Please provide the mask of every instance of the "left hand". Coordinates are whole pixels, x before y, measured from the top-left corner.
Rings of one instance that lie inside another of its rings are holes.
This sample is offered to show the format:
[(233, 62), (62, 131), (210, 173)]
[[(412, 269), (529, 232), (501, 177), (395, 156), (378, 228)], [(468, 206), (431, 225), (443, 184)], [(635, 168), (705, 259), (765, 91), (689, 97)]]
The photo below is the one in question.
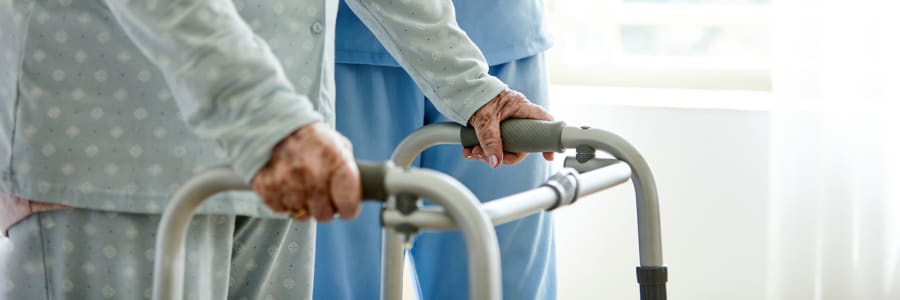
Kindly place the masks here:
[[(510, 89), (506, 89), (491, 100), (474, 113), (469, 120), (469, 124), (474, 127), (479, 141), (481, 145), (463, 149), (462, 154), (466, 158), (485, 161), (493, 168), (499, 167), (500, 163), (512, 165), (519, 162), (526, 157), (528, 153), (503, 152), (500, 130), (500, 122), (512, 118), (545, 120), (552, 121), (553, 117), (541, 107), (530, 102), (523, 94)], [(544, 152), (543, 157), (549, 161), (553, 160), (553, 152)]]
[(264, 203), (275, 212), (290, 212), (294, 220), (305, 221), (314, 218), (321, 223), (332, 220), (336, 212), (344, 219), (350, 219), (357, 216), (361, 208), (361, 190), (359, 174), (352, 152), (352, 146), (349, 140), (320, 121), (299, 128), (286, 137), (273, 148), (270, 160), (252, 179), (251, 184)]

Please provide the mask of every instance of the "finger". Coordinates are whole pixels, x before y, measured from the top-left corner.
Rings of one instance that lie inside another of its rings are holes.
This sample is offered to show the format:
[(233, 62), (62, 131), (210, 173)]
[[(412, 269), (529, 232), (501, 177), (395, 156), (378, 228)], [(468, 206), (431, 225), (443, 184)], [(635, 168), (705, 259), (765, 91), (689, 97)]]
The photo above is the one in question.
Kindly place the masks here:
[(476, 134), (478, 137), (483, 154), (483, 159), (487, 161), (492, 168), (496, 168), (502, 160), (503, 155), (502, 146), (502, 140), (500, 134), (499, 122), (495, 121), (491, 121), (483, 125), (480, 130), (476, 130)]
[(343, 147), (339, 147), (339, 154), (338, 159), (333, 161), (338, 167), (329, 175), (329, 186), (333, 210), (338, 213), (341, 218), (346, 219), (351, 219), (356, 217), (360, 213), (362, 197), (362, 187), (359, 172), (353, 156), (353, 146), (349, 139), (340, 135), (341, 143)]
[(461, 153), (464, 158), (470, 159), (474, 159), (472, 156), (472, 147), (464, 147)]
[(475, 129), (477, 138), (481, 147), (483, 148), (485, 156), (488, 160), (491, 167), (497, 167), (502, 160), (502, 142), (500, 134), (499, 119), (498, 120), (499, 115), (495, 113), (479, 113), (481, 114), (476, 114), (470, 122)]
[(284, 194), (282, 198), (283, 205), (292, 211), (307, 210), (307, 192), (309, 188), (309, 181), (313, 175), (308, 166), (300, 161), (296, 160), (290, 165), (286, 165), (284, 170), (285, 175), (279, 188)]
[(310, 220), (311, 217), (308, 208), (307, 208), (304, 203), (303, 208), (292, 211), (291, 214), (292, 218), (296, 221), (300, 222), (304, 222)]
[(522, 118), (552, 121), (553, 119), (552, 115), (541, 107), (534, 104), (528, 103), (528, 104), (517, 107), (514, 111), (510, 112), (509, 117), (512, 118)]
[(307, 218), (309, 214), (308, 209), (306, 204), (306, 200), (305, 193), (302, 192), (302, 188), (291, 187), (285, 191), (283, 198), (282, 196), (283, 205), (287, 208), (289, 212), (302, 212)]
[(510, 118), (522, 118), (552, 121), (553, 117), (543, 108), (531, 102), (522, 94), (516, 91), (512, 91), (506, 95), (504, 103), (500, 110), (500, 117), (501, 121)]
[(554, 152), (543, 152), (543, 158), (547, 161), (553, 161), (554, 159)]
[(272, 177), (271, 170), (267, 169), (263, 169), (255, 176), (251, 182), (252, 187), (265, 205), (275, 212), (283, 212), (287, 210), (278, 197), (276, 190), (272, 188), (272, 183), (271, 185)]
[(308, 182), (305, 180), (310, 177), (308, 170), (304, 166), (296, 166), (289, 171), (290, 175), (284, 183), (284, 185), (281, 190), (285, 193), (285, 197), (281, 198), (285, 201), (284, 205), (289, 208), (295, 220), (301, 222), (309, 221), (312, 217), (307, 202), (308, 201), (306, 193)]
[(318, 221), (324, 223), (330, 221), (333, 217), (334, 213), (328, 195), (322, 190), (315, 189), (308, 192), (307, 195), (307, 205), (310, 215)]
[(330, 221), (329, 214), (334, 215), (327, 192), (327, 180), (322, 171), (324, 167), (319, 159), (308, 159), (305, 155), (302, 159), (294, 160), (289, 172), (288, 178), (283, 184), (282, 189), (291, 194), (292, 197), (285, 197), (286, 206), (294, 210), (306, 209), (309, 216), (323, 222)]
[(302, 183), (308, 182), (302, 177), (293, 176), (286, 184), (282, 186), (282, 190), (288, 194), (283, 197), (286, 205), (294, 215), (294, 220), (301, 222), (306, 222), (313, 218), (310, 212), (308, 201), (309, 201), (309, 188)]
[(330, 181), (331, 196), (335, 207), (338, 213), (342, 219), (352, 219), (359, 215), (361, 208), (361, 184), (360, 179), (356, 165), (351, 160), (331, 176)]
[(488, 162), (485, 158), (483, 148), (480, 146), (474, 146), (472, 152), (472, 159), (477, 160)]
[(273, 211), (279, 213), (286, 212), (290, 209), (284, 205), (282, 200), (280, 199), (280, 195), (277, 193), (265, 193), (260, 195), (264, 203)]

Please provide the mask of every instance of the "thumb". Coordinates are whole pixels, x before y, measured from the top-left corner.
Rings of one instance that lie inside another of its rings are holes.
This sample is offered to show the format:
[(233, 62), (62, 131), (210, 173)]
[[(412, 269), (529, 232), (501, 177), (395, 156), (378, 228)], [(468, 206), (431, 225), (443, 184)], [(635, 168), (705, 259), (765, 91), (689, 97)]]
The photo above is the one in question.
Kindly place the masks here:
[(482, 118), (473, 124), (478, 139), (485, 156), (492, 168), (496, 168), (503, 160), (503, 152), (499, 118), (494, 115), (489, 115), (488, 117)]

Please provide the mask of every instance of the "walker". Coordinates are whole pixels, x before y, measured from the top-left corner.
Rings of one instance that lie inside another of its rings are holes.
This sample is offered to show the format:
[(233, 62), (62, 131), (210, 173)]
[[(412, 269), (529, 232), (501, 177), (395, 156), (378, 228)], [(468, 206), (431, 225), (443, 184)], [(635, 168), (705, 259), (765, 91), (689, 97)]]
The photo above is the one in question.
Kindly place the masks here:
[[(470, 299), (502, 300), (499, 248), (494, 226), (525, 217), (543, 210), (551, 210), (574, 203), (577, 199), (625, 182), (630, 178), (634, 186), (637, 205), (640, 265), (636, 268), (641, 300), (666, 300), (667, 269), (662, 258), (658, 201), (655, 183), (648, 164), (636, 149), (621, 137), (600, 129), (585, 127), (568, 127), (564, 123), (532, 120), (508, 120), (500, 124), (504, 150), (511, 152), (561, 152), (565, 149), (576, 149), (576, 156), (564, 158), (565, 169), (553, 175), (542, 185), (534, 189), (483, 203), (458, 181), (440, 172), (408, 167), (420, 153), (431, 146), (446, 144), (461, 144), (468, 147), (478, 143), (473, 129), (448, 123), (425, 126), (407, 136), (396, 148), (389, 163), (357, 162), (362, 180), (364, 198), (383, 202), (381, 221), (383, 228), (382, 277), (381, 300), (401, 299), (403, 286), (404, 248), (420, 231), (458, 229), (462, 231), (468, 253)], [(231, 190), (250, 190), (249, 186), (229, 168), (218, 168), (206, 171), (187, 181), (176, 193), (163, 214), (158, 230), (154, 269), (153, 300), (183, 299), (184, 243), (188, 224), (195, 212), (210, 195)], [(596, 158), (598, 150), (609, 154), (616, 159)], [(421, 198), (429, 199), (436, 207), (420, 206)]]

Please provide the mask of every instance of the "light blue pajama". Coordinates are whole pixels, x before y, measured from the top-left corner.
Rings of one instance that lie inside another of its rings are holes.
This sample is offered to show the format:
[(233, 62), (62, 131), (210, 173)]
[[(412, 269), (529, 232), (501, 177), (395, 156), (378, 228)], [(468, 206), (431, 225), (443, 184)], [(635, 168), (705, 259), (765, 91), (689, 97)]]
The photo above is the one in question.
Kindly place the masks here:
[[(9, 230), (9, 237), (14, 247), (9, 253), (0, 253), (0, 274), (7, 274), (0, 281), (0, 299), (149, 299), (152, 287), (155, 234), (159, 215), (106, 212), (81, 209), (69, 209), (33, 214)], [(194, 218), (189, 228), (186, 247), (185, 299), (235, 300), (310, 299), (314, 249), (309, 241), (315, 238), (311, 223), (300, 223), (287, 220), (265, 219), (224, 215), (201, 215)]]

